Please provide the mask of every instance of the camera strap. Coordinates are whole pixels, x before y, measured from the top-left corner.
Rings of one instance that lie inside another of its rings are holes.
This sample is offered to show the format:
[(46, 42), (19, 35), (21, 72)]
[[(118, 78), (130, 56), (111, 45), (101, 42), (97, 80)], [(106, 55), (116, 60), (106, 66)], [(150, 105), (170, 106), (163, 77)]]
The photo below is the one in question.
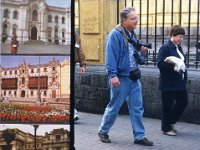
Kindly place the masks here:
[[(136, 35), (134, 31), (131, 32), (131, 36), (129, 33), (125, 28), (123, 28), (126, 35), (127, 36), (125, 36), (130, 44), (132, 44), (135, 50), (133, 55), (137, 63), (141, 65), (145, 63), (145, 57), (140, 51), (140, 47), (138, 46), (137, 39)], [(135, 37), (135, 40), (132, 38)]]
[(126, 38), (127, 38), (129, 43), (133, 44), (134, 47), (137, 48), (137, 44), (133, 39), (134, 36), (136, 39), (136, 36), (134, 32), (132, 30), (131, 35), (131, 37), (128, 31), (124, 28), (125, 34), (126, 34)]

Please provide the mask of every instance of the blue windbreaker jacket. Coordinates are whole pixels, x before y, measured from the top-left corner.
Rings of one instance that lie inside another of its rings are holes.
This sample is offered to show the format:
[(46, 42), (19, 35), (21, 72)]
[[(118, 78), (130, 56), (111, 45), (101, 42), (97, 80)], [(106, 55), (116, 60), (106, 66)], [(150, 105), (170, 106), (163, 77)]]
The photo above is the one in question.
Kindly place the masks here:
[(106, 55), (105, 59), (106, 63), (107, 73), (110, 78), (117, 76), (129, 76), (130, 66), (129, 54), (128, 41), (125, 40), (124, 36), (125, 36), (122, 31), (123, 29), (121, 25), (117, 25), (109, 34), (106, 41)]

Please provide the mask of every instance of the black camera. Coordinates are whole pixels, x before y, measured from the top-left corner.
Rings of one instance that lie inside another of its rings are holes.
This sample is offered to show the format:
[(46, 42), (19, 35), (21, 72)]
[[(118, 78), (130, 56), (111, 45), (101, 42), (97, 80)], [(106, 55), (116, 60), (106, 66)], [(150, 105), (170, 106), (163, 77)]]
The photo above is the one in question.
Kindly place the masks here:
[(152, 49), (152, 43), (144, 43), (140, 40), (137, 40), (137, 45), (139, 49), (143, 46), (144, 47), (149, 48), (147, 49)]
[(200, 49), (200, 42), (199, 42), (195, 45), (197, 49)]

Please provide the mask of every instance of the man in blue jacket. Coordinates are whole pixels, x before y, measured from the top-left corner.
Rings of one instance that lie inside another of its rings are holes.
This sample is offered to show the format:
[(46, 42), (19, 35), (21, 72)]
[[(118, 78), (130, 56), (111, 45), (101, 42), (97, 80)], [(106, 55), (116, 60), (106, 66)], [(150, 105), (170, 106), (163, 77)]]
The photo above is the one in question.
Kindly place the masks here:
[(121, 107), (125, 100), (127, 101), (134, 138), (134, 143), (147, 146), (152, 146), (153, 142), (144, 137), (145, 130), (142, 122), (143, 112), (143, 106), (142, 97), (141, 84), (139, 79), (140, 75), (136, 75), (138, 78), (131, 79), (130, 74), (131, 70), (136, 70), (140, 72), (138, 66), (138, 61), (135, 55), (137, 51), (141, 51), (146, 54), (147, 48), (142, 46), (139, 50), (135, 43), (136, 43), (137, 39), (135, 35), (134, 30), (136, 28), (138, 21), (138, 16), (134, 7), (129, 8), (125, 8), (120, 12), (121, 23), (114, 28), (109, 34), (106, 43), (106, 63), (107, 73), (109, 77), (110, 81), (110, 101), (105, 110), (103, 118), (100, 126), (98, 135), (101, 141), (106, 143), (110, 143), (111, 141), (109, 138), (108, 133), (115, 121), (119, 111)]

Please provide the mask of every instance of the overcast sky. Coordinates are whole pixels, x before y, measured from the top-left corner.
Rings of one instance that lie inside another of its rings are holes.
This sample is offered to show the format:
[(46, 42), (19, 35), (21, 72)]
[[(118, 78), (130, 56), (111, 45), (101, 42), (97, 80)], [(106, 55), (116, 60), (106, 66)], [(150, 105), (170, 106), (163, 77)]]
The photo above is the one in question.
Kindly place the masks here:
[(27, 64), (33, 65), (37, 65), (39, 64), (39, 60), (40, 60), (40, 64), (44, 64), (48, 63), (48, 62), (53, 60), (53, 58), (54, 58), (60, 62), (62, 62), (66, 59), (70, 60), (69, 59), (69, 57), (65, 56), (20, 56), (2, 55), (0, 58), (1, 66), (5, 68), (8, 68), (17, 67), (25, 62)]
[[(63, 8), (71, 7), (71, 0), (45, 0), (48, 5), (52, 6), (65, 7)], [(15, 0), (18, 1), (22, 1), (20, 0)]]
[[(22, 131), (34, 135), (34, 129), (33, 125), (27, 124), (0, 124), (0, 130), (4, 130), (8, 128), (14, 129), (12, 128), (17, 128)], [(70, 131), (70, 125), (49, 125), (51, 124), (45, 125), (47, 124), (43, 125), (44, 124), (40, 125), (39, 126), (37, 130), (37, 135), (45, 135), (45, 132), (51, 133), (49, 132), (53, 130), (53, 129), (57, 129), (61, 128), (68, 129), (66, 130)]]
[(71, 6), (71, 0), (45, 0), (48, 5), (53, 6), (66, 7), (64, 8), (69, 7)]

